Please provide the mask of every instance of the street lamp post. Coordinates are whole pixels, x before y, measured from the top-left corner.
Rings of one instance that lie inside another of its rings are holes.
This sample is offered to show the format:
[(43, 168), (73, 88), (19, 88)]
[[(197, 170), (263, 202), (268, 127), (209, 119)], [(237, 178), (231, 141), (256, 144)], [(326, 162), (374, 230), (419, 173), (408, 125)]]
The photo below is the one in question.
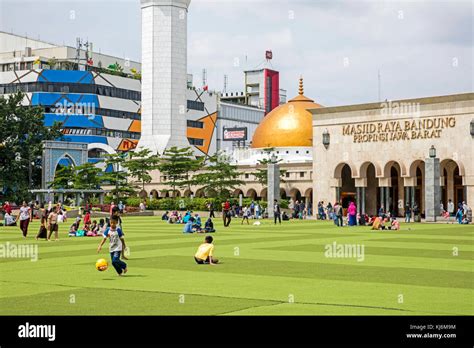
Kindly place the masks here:
[(437, 157), (436, 149), (433, 144), (429, 150), (429, 157), (425, 159), (425, 183), (424, 187), (425, 191), (425, 220), (428, 222), (435, 222), (440, 213), (441, 188), (440, 185), (440, 161)]

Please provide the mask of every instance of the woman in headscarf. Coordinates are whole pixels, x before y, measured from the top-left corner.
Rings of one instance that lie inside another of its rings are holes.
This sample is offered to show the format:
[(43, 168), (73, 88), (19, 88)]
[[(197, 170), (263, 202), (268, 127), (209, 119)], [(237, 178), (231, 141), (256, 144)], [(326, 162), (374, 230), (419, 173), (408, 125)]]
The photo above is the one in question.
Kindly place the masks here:
[(358, 223), (356, 221), (356, 217), (357, 211), (356, 206), (354, 202), (350, 202), (347, 212), (348, 212), (348, 222), (349, 226), (354, 226)]

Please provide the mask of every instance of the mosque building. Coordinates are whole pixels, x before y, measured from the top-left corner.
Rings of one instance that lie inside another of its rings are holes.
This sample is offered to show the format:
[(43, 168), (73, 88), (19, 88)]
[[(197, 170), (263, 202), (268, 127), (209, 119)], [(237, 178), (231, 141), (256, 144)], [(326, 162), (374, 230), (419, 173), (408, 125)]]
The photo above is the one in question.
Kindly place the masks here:
[(299, 92), (297, 96), (291, 99), (286, 103), (279, 106), (265, 116), (256, 129), (253, 135), (250, 149), (237, 149), (233, 155), (237, 164), (242, 165), (254, 165), (258, 164), (260, 160), (273, 154), (279, 159), (281, 163), (301, 163), (312, 162), (313, 155), (312, 142), (312, 114), (307, 110), (323, 107), (304, 95), (303, 78), (299, 79)]

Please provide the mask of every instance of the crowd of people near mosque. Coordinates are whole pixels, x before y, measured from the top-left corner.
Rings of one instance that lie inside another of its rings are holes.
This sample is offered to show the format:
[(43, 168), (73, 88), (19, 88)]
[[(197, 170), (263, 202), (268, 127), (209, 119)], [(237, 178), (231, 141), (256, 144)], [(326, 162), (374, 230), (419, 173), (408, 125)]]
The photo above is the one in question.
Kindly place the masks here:
[[(330, 202), (326, 205), (321, 200), (318, 204), (318, 210), (317, 218), (321, 220), (333, 220), (335, 225), (340, 226), (372, 226), (372, 229), (387, 229), (398, 230), (400, 226), (396, 216), (389, 210), (384, 209), (383, 204), (378, 210), (377, 215), (370, 216), (364, 213), (357, 212), (357, 207), (354, 201), (349, 202), (346, 212), (341, 202), (335, 202), (334, 206)], [(467, 205), (465, 201), (459, 202), (455, 213), (454, 203), (449, 199), (446, 211), (442, 203), (440, 205), (440, 217), (444, 217), (447, 221), (450, 217), (454, 217), (459, 224), (467, 224), (472, 223), (472, 209)], [(411, 206), (407, 203), (404, 210), (405, 223), (409, 223), (412, 221), (420, 221), (420, 208), (416, 202)]]

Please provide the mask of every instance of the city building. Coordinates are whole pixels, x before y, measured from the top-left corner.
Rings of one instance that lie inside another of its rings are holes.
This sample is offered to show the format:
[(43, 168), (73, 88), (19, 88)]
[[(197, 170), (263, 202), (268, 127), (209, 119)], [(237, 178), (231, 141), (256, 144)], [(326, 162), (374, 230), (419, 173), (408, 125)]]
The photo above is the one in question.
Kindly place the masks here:
[(252, 106), (265, 110), (265, 115), (280, 105), (286, 103), (286, 90), (281, 88), (280, 87), (279, 79), (280, 75), (279, 72), (273, 69), (265, 68), (255, 70), (248, 70), (244, 71), (244, 90), (239, 92), (223, 92), (221, 98), (224, 101)]
[[(117, 151), (127, 151), (136, 147), (141, 132), (141, 80), (132, 72), (141, 70), (139, 63), (81, 49), (65, 46), (58, 46), (42, 41), (30, 39), (16, 35), (0, 32), (1, 51), (0, 56), (0, 95), (7, 95), (21, 90), (26, 94), (22, 105), (43, 107), (45, 125), (50, 126), (57, 122), (62, 123), (63, 141), (88, 143), (90, 162), (96, 161), (105, 153), (113, 153)], [(123, 71), (113, 69), (121, 64)], [(65, 158), (61, 164), (67, 163)]]
[[(95, 52), (91, 48), (63, 46), (0, 31), (0, 95), (7, 95), (20, 90), (26, 93), (24, 106), (41, 106), (44, 110), (45, 124), (49, 126), (56, 122), (63, 123), (64, 141), (87, 143), (89, 148), (89, 161), (96, 162), (105, 153), (133, 150), (137, 145), (142, 131), (142, 117), (141, 94), (142, 88), (141, 75), (142, 63)], [(221, 150), (232, 152), (234, 148), (249, 146), (254, 131), (264, 116), (264, 110), (256, 107), (222, 100), (220, 92), (194, 87), (191, 74), (186, 74), (184, 111), (185, 117), (184, 135), (187, 140), (186, 146), (191, 146), (197, 156), (211, 155)], [(242, 138), (235, 137), (235, 130), (246, 133)], [(117, 64), (121, 71), (113, 71)], [(64, 159), (61, 163), (66, 164), (68, 160)]]

